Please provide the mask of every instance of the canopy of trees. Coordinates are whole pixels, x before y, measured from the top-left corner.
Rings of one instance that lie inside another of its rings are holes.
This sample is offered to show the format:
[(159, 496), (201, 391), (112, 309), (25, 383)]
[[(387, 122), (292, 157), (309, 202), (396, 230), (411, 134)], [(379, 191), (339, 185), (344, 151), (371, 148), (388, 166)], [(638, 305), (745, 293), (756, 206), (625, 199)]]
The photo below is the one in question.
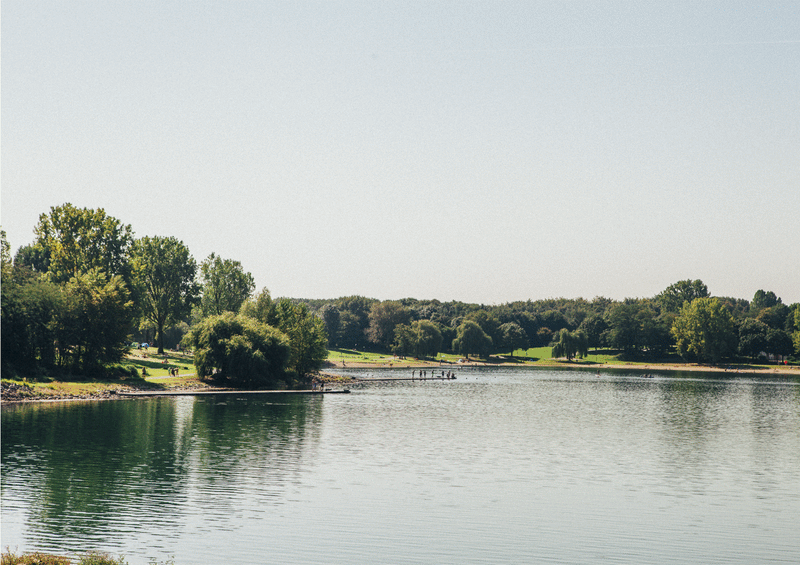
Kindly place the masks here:
[[(42, 214), (34, 230), (35, 241), (18, 249), (12, 262), (10, 244), (2, 236), (2, 364), (29, 372), (52, 368), (81, 373), (96, 372), (124, 357), (126, 341), (158, 341), (159, 351), (176, 346), (183, 334), (191, 330), (195, 340), (205, 321), (229, 313), (244, 332), (246, 318), (277, 331), (289, 341), (288, 357), (279, 370), (274, 362), (270, 363), (271, 379), (282, 371), (286, 380), (302, 382), (322, 366), (328, 347), (365, 349), (431, 358), (441, 351), (481, 356), (549, 345), (553, 354), (570, 358), (589, 349), (607, 347), (629, 358), (659, 358), (675, 350), (688, 359), (716, 362), (738, 356), (754, 360), (767, 356), (778, 359), (800, 354), (800, 304), (786, 305), (772, 290), (758, 289), (751, 300), (712, 296), (703, 281), (689, 279), (675, 282), (654, 297), (613, 300), (608, 298), (527, 300), (492, 306), (410, 298), (382, 301), (357, 295), (328, 300), (272, 299), (266, 288), (254, 297), (254, 279), (238, 261), (211, 254), (198, 266), (185, 244), (173, 237), (145, 236), (135, 240), (130, 226), (98, 209), (78, 208), (68, 203)], [(250, 330), (240, 338), (227, 337), (227, 351), (238, 356), (237, 367), (263, 367), (257, 353), (259, 343)], [(243, 369), (234, 372), (218, 358), (219, 346), (200, 356), (204, 370), (230, 378), (255, 383), (252, 371)]]

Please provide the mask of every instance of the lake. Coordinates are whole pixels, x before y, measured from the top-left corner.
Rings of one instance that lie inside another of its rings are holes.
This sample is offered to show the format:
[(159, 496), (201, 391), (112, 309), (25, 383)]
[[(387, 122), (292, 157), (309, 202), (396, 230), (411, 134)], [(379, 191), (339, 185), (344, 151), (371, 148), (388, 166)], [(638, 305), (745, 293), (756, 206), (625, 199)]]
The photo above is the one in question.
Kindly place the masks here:
[[(95, 549), (123, 555), (131, 565), (174, 559), (176, 565), (216, 563), (333, 564), (645, 563), (763, 564), (800, 562), (800, 388), (797, 378), (720, 374), (657, 374), (652, 378), (626, 373), (501, 369), (459, 369), (457, 380), (374, 382), (352, 385), (350, 395), (184, 397), (4, 406), (2, 413), (2, 547), (70, 554)], [(410, 370), (351, 371), (353, 375), (377, 377), (410, 376)]]

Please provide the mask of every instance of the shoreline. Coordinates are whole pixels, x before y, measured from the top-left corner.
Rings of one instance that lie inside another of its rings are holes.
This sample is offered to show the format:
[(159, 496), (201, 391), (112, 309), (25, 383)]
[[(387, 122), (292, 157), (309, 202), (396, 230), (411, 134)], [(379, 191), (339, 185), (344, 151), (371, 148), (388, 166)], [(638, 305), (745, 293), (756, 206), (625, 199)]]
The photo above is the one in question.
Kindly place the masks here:
[(782, 375), (800, 377), (800, 366), (793, 365), (757, 366), (742, 364), (708, 365), (693, 363), (593, 363), (589, 362), (578, 363), (564, 362), (538, 363), (534, 364), (521, 362), (488, 362), (471, 360), (467, 362), (455, 363), (443, 363), (423, 361), (404, 361), (392, 363), (358, 362), (356, 361), (348, 362), (345, 367), (328, 365), (322, 370), (326, 373), (335, 374), (336, 369), (390, 369), (394, 370), (403, 369), (449, 368), (498, 367), (514, 367), (530, 369), (567, 369), (590, 370), (623, 370), (665, 372), (696, 372), (742, 374)]
[[(402, 360), (397, 362), (385, 363), (350, 361), (344, 368), (329, 362), (315, 377), (330, 387), (338, 387), (363, 380), (350, 378), (339, 373), (339, 369), (351, 370), (370, 369), (388, 369), (393, 371), (423, 369), (449, 369), (485, 367), (498, 367), (528, 369), (567, 369), (591, 371), (624, 371), (686, 373), (715, 373), (737, 375), (757, 375), (790, 378), (800, 378), (800, 366), (791, 365), (757, 366), (739, 364), (721, 365), (706, 365), (694, 363), (618, 363), (582, 363), (560, 362), (529, 364), (531, 363), (503, 361), (488, 362), (475, 360), (452, 363), (445, 363), (417, 360)], [(251, 391), (197, 384), (192, 375), (185, 375), (186, 381), (176, 386), (165, 388), (156, 388), (150, 381), (139, 386), (125, 383), (115, 384), (106, 383), (98, 388), (90, 389), (91, 385), (87, 385), (87, 389), (74, 393), (57, 392), (52, 394), (38, 392), (27, 383), (3, 383), (0, 405), (109, 400), (156, 396), (171, 396), (203, 394), (229, 394), (233, 392), (252, 393), (298, 392), (302, 393), (314, 391), (304, 389), (275, 391)]]

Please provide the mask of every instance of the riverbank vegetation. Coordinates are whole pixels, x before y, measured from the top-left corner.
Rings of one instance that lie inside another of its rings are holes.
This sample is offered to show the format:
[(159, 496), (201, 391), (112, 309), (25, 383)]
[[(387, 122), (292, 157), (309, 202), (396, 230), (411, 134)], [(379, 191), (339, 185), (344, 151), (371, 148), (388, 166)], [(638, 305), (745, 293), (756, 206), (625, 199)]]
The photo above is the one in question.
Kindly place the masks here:
[[(73, 559), (68, 557), (38, 552), (28, 552), (19, 554), (7, 548), (2, 552), (2, 565), (126, 565), (127, 561), (121, 556), (116, 558), (107, 553), (97, 552), (89, 552)], [(150, 559), (149, 565), (174, 565), (173, 561), (160, 562)]]
[(149, 380), (194, 372), (200, 385), (292, 388), (307, 386), (326, 362), (333, 366), (369, 363), (392, 366), (402, 362), (565, 363), (796, 363), (800, 354), (800, 304), (785, 305), (772, 291), (757, 289), (752, 299), (713, 296), (701, 280), (679, 280), (654, 297), (619, 300), (596, 298), (525, 300), (495, 306), (410, 298), (382, 301), (357, 295), (330, 299), (272, 298), (267, 288), (256, 293), (253, 277), (238, 261), (213, 254), (198, 264), (184, 243), (173, 237), (147, 236), (136, 238), (132, 228), (103, 211), (63, 204), (40, 216), (33, 243), (20, 247), (12, 258), (10, 246), (2, 232), (2, 367), (4, 379), (29, 380), (31, 389), (65, 380), (108, 385), (160, 386)]

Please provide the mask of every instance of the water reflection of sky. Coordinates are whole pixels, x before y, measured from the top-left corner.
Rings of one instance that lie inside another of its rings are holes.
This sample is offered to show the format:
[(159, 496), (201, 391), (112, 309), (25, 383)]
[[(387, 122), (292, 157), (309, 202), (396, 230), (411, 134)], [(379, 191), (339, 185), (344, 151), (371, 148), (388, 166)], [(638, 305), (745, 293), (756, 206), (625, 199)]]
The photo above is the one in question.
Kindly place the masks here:
[[(488, 370), (458, 370), (456, 381), (393, 381), (354, 384), (350, 395), (287, 398), (286, 403), (254, 397), (178, 398), (3, 408), (3, 545), (59, 551), (79, 551), (90, 545), (127, 556), (131, 565), (175, 555), (178, 565), (224, 559), (232, 563), (352, 563), (529, 562), (553, 560), (579, 564), (610, 556), (622, 563), (690, 562), (769, 563), (800, 555), (800, 546), (792, 532), (792, 517), (800, 513), (800, 403), (797, 384), (765, 380), (691, 376), (600, 375), (593, 372)], [(396, 371), (371, 371), (376, 378), (400, 374)]]

